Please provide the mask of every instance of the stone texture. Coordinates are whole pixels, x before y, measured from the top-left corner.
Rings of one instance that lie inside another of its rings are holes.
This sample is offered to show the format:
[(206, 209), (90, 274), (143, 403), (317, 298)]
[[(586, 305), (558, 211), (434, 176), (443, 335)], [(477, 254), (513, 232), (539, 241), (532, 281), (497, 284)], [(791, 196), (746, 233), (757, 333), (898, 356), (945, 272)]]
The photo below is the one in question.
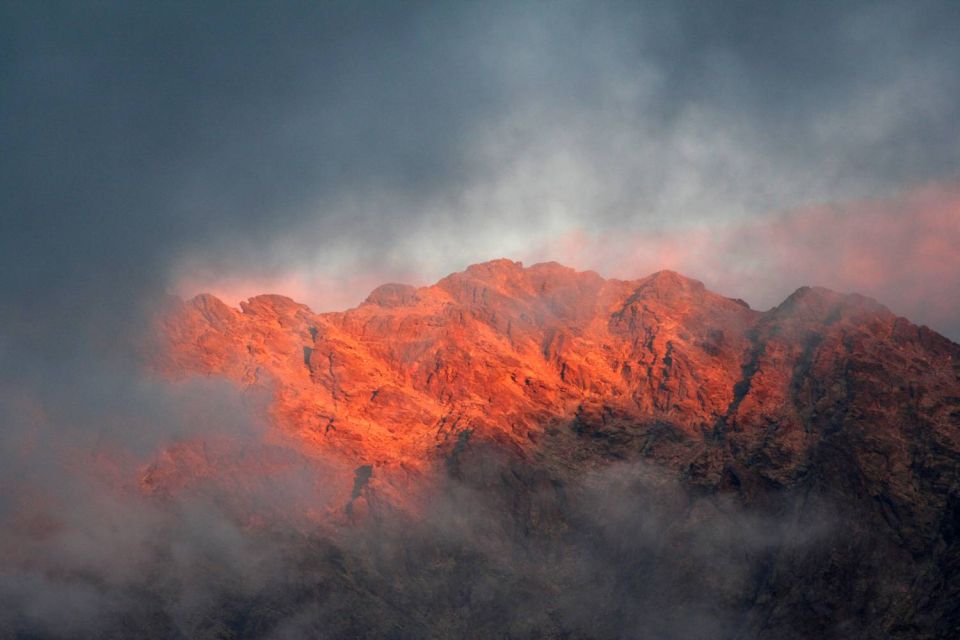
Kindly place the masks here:
[[(727, 518), (763, 518), (829, 530), (816, 544), (791, 546), (781, 528), (770, 545), (747, 548), (749, 572), (697, 572), (698, 560), (666, 562), (679, 603), (702, 577), (712, 605), (737, 623), (708, 637), (960, 638), (960, 346), (862, 296), (804, 287), (766, 313), (706, 290), (702, 283), (666, 270), (635, 281), (608, 280), (551, 263), (528, 266), (500, 259), (470, 267), (423, 288), (392, 284), (379, 287), (357, 309), (319, 315), (283, 296), (256, 296), (234, 310), (208, 294), (174, 305), (159, 322), (169, 345), (154, 361), (165, 376), (215, 375), (270, 392), (269, 417), (276, 430), (299, 443), (304, 455), (356, 473), (339, 479), (335, 508), (317, 518), (347, 517), (355, 528), (388, 517), (428, 520), (437, 496), (465, 490), (479, 496), (492, 521), (516, 531), (489, 536), (493, 545), (533, 539), (575, 553), (610, 543), (599, 555), (615, 553), (616, 543), (583, 537), (604, 513), (583, 516), (591, 500), (590, 478), (626, 464), (648, 469), (656, 481), (627, 484), (627, 496), (647, 491), (658, 505), (657, 485), (680, 506), (662, 507), (679, 528), (663, 530), (666, 542), (690, 553), (692, 535)], [(496, 620), (432, 628), (431, 634), (463, 637), (466, 629), (516, 637), (646, 637), (621, 605), (594, 626), (562, 617), (569, 576), (551, 576), (538, 585), (556, 590), (558, 610), (532, 607), (526, 615), (545, 615), (536, 632)], [(166, 452), (144, 473), (144, 492), (181, 490), (210, 466), (187, 444)], [(435, 611), (399, 586), (410, 607)], [(638, 555), (629, 552), (612, 566), (633, 567)], [(659, 637), (684, 637), (675, 624)], [(647, 594), (627, 580), (624, 593)], [(479, 562), (479, 575), (495, 570)]]

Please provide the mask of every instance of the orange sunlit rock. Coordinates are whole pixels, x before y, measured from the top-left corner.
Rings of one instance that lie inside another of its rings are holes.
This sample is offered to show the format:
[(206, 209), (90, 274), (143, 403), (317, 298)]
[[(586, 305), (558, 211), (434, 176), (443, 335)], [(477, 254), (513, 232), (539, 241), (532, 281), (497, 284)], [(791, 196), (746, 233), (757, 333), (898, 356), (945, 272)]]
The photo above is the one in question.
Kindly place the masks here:
[[(898, 371), (908, 371), (913, 383), (953, 389), (960, 347), (930, 331), (910, 325), (870, 299), (804, 287), (770, 312), (752, 311), (745, 303), (707, 291), (701, 283), (667, 270), (633, 281), (606, 279), (549, 262), (528, 267), (506, 259), (475, 265), (421, 289), (393, 283), (376, 288), (361, 306), (344, 312), (317, 314), (288, 298), (271, 294), (251, 298), (237, 310), (206, 294), (178, 304), (161, 321), (170, 346), (156, 361), (166, 376), (218, 375), (242, 385), (271, 390), (270, 418), (279, 433), (294, 440), (307, 458), (322, 458), (350, 471), (368, 465), (372, 473), (360, 484), (348, 477), (338, 480), (338, 504), (358, 518), (378, 504), (411, 506), (437, 473), (446, 470), (466, 443), (489, 442), (517, 457), (536, 456), (549, 447), (552, 461), (576, 463), (593, 441), (615, 442), (712, 485), (739, 479), (747, 465), (762, 481), (787, 485), (804, 470), (823, 434), (810, 427), (813, 412), (827, 413), (841, 400), (848, 409), (876, 415), (880, 433), (911, 392), (895, 380)], [(144, 475), (144, 487), (165, 492), (203, 476), (218, 462), (190, 447), (166, 451)], [(884, 465), (909, 465), (908, 452), (895, 446), (901, 435), (863, 432), (863, 438), (883, 439)], [(879, 379), (888, 398), (876, 403), (851, 391), (851, 386)], [(864, 454), (865, 475), (879, 483), (889, 476)], [(932, 408), (931, 422), (949, 424), (948, 408)], [(579, 440), (558, 444), (557, 432), (574, 433)], [(958, 448), (956, 429), (938, 432)], [(899, 489), (909, 498), (909, 477)]]

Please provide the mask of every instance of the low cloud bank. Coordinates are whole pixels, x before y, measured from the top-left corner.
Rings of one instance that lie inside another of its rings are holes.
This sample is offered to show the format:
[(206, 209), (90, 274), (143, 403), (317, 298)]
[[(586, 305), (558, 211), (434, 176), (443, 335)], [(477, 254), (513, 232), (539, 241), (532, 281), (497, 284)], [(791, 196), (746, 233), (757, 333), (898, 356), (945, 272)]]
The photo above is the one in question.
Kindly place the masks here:
[(891, 198), (831, 203), (788, 211), (777, 216), (720, 224), (690, 226), (682, 229), (596, 233), (583, 229), (546, 243), (530, 252), (530, 259), (556, 259), (581, 268), (594, 269), (604, 275), (631, 279), (662, 269), (672, 269), (704, 281), (709, 288), (730, 296), (743, 298), (759, 309), (771, 308), (800, 286), (819, 286), (871, 296), (915, 322), (926, 324), (955, 340), (960, 340), (960, 316), (957, 312), (960, 286), (960, 185), (949, 183), (908, 191)]
[[(279, 475), (248, 476), (239, 489), (230, 463), (243, 455), (225, 456), (214, 475), (173, 495), (159, 497), (131, 488), (88, 460), (36, 470), (4, 506), (5, 526), (0, 532), (0, 597), (9, 604), (0, 614), (0, 633), (41, 638), (123, 637), (258, 638), (369, 637), (541, 637), (569, 633), (590, 637), (711, 638), (734, 636), (750, 626), (749, 611), (774, 557), (803, 557), (836, 534), (835, 519), (827, 505), (789, 494), (774, 508), (747, 507), (730, 497), (692, 494), (670, 471), (640, 462), (607, 464), (581, 477), (561, 477), (486, 449), (470, 447), (424, 512), (415, 516), (373, 509), (358, 521), (322, 526), (303, 517), (309, 510), (338, 502), (322, 487), (351, 473), (315, 460)], [(213, 441), (225, 431), (208, 428), (204, 440)], [(204, 396), (216, 395), (209, 387), (199, 389)], [(245, 440), (230, 429), (234, 443)]]

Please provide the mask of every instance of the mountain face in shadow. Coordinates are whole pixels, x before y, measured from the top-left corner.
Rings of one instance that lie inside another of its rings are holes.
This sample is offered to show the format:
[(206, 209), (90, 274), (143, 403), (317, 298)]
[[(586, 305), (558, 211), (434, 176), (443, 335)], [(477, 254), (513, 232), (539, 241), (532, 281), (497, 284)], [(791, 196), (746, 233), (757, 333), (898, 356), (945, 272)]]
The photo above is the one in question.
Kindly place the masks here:
[[(261, 397), (269, 434), (252, 449), (197, 438), (166, 449), (142, 470), (138, 491), (154, 500), (168, 501), (216, 487), (249, 536), (279, 545), (276, 573), (253, 588), (211, 587), (210, 602), (186, 624), (150, 588), (141, 604), (118, 615), (112, 632), (201, 637), (830, 638), (953, 638), (960, 627), (960, 346), (864, 297), (805, 287), (765, 313), (707, 290), (698, 282), (667, 270), (635, 281), (608, 280), (553, 263), (528, 266), (502, 260), (471, 266), (428, 287), (381, 285), (355, 310), (318, 314), (284, 296), (255, 296), (237, 310), (206, 294), (172, 306), (159, 321), (167, 345), (153, 360), (159, 375), (180, 381), (200, 375), (224, 378)], [(296, 502), (275, 509), (246, 489), (291, 468), (323, 468)]]

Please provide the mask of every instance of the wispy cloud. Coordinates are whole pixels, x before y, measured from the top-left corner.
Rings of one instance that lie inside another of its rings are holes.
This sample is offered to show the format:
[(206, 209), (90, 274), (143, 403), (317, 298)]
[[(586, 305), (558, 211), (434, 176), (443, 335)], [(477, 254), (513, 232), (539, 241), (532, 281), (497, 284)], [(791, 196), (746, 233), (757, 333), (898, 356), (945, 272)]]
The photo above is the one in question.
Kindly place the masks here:
[(956, 339), (960, 336), (960, 318), (956, 312), (960, 294), (960, 185), (945, 182), (911, 190), (889, 198), (846, 201), (805, 207), (770, 216), (713, 225), (695, 225), (677, 229), (608, 233), (580, 229), (545, 243), (528, 254), (530, 260), (555, 259), (627, 280), (666, 267), (703, 280), (708, 286), (727, 295), (741, 297), (761, 309), (780, 303), (794, 288), (809, 284), (873, 296), (896, 312), (918, 322), (925, 323)]
[(635, 279), (661, 269), (672, 269), (704, 281), (709, 287), (727, 295), (743, 298), (759, 309), (775, 306), (799, 286), (812, 285), (872, 296), (913, 321), (923, 323), (955, 339), (960, 338), (960, 316), (956, 310), (960, 294), (960, 187), (956, 182), (941, 182), (905, 191), (889, 197), (831, 202), (727, 220), (692, 219), (640, 229), (630, 226), (614, 230), (588, 225), (571, 215), (552, 233), (519, 229), (514, 237), (496, 235), (498, 227), (471, 231), (472, 246), (456, 250), (462, 231), (424, 231), (438, 249), (431, 255), (427, 241), (417, 252), (420, 240), (406, 246), (407, 251), (385, 251), (382, 261), (351, 258), (339, 260), (293, 260), (270, 276), (258, 275), (257, 267), (222, 270), (201, 266), (182, 268), (174, 290), (183, 297), (209, 291), (232, 304), (266, 291), (282, 293), (320, 310), (338, 310), (356, 305), (375, 287), (391, 280), (423, 285), (472, 262), (506, 256), (526, 262), (557, 261), (576, 268), (595, 270), (607, 277)]

